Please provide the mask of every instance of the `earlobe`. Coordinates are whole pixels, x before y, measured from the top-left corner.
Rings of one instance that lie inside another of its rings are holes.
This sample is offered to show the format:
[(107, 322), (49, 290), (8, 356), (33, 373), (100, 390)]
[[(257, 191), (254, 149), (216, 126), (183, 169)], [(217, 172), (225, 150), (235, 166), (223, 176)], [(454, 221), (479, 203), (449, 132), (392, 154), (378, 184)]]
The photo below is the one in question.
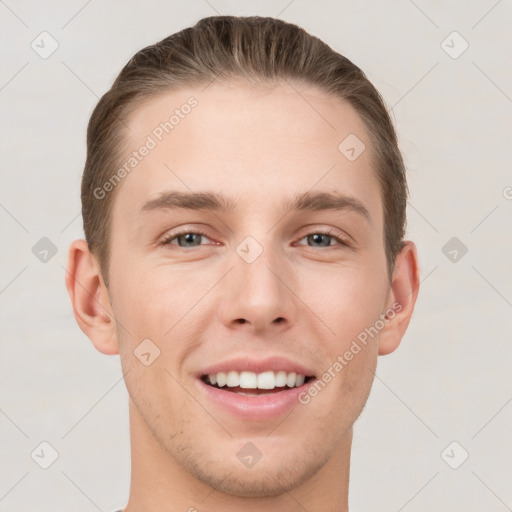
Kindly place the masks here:
[(119, 354), (115, 323), (109, 299), (108, 291), (105, 285), (96, 259), (89, 249), (87, 242), (83, 240), (75, 240), (70, 246), (68, 254), (68, 264), (65, 279), (66, 285), (71, 301), (76, 320), (81, 329), (85, 333), (100, 352), (110, 355)]
[(419, 291), (420, 278), (419, 277), (419, 264), (416, 246), (412, 241), (404, 241), (405, 246), (397, 256), (388, 301), (387, 317), (388, 322), (380, 334), (379, 349), (379, 355), (385, 355), (394, 351), (399, 345), (405, 333), (410, 321)]

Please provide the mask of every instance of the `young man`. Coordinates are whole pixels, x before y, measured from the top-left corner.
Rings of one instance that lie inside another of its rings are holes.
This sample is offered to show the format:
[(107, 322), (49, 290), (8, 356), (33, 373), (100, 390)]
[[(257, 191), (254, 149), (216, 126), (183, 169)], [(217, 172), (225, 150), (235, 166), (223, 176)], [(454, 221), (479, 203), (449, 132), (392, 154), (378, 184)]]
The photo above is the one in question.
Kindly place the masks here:
[(419, 275), (416, 246), (404, 238), (407, 188), (404, 168), (392, 124), (379, 94), (357, 66), (296, 26), (271, 18), (211, 17), (134, 55), (96, 107), (88, 126), (88, 151), (81, 189), (86, 240), (75, 240), (70, 247), (66, 284), (79, 326), (102, 354), (119, 354), (129, 395), (132, 468), (130, 495), (125, 512), (180, 511), (291, 511), (340, 512), (348, 510), (348, 489), (352, 428), (369, 395), (378, 356), (395, 351), (408, 327), (418, 293)]

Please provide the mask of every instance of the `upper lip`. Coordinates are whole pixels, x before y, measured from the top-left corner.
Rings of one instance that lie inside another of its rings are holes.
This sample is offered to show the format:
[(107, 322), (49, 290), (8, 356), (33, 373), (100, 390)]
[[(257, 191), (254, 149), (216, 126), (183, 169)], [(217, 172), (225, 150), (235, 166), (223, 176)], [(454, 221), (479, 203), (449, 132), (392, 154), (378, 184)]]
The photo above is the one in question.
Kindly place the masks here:
[(257, 373), (262, 373), (266, 371), (284, 371), (288, 373), (296, 372), (294, 373), (314, 377), (314, 371), (307, 367), (284, 356), (277, 356), (267, 357), (263, 359), (256, 359), (248, 355), (229, 359), (209, 366), (201, 370), (197, 375), (198, 378), (207, 375), (216, 374), (221, 372), (238, 371), (238, 372), (247, 371)]

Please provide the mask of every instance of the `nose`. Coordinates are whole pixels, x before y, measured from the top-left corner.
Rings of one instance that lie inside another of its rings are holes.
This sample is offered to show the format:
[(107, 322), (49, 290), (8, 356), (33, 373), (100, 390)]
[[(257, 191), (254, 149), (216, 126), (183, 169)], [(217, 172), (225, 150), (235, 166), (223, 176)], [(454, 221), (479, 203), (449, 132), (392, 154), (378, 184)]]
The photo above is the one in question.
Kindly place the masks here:
[(258, 258), (250, 263), (235, 254), (234, 259), (234, 267), (225, 280), (221, 298), (221, 315), (222, 321), (228, 328), (250, 330), (252, 334), (261, 334), (269, 330), (282, 331), (290, 328), (297, 321), (297, 298), (293, 291), (294, 281), (292, 273), (283, 261), (276, 255), (265, 250)]

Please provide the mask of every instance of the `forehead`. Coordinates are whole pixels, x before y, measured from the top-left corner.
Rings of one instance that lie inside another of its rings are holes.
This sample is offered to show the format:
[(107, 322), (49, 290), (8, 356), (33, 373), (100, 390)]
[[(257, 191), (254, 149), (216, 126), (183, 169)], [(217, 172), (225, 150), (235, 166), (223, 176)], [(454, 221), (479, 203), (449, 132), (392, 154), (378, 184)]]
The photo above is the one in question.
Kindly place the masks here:
[(127, 165), (114, 206), (114, 217), (121, 215), (126, 218), (137, 214), (146, 202), (169, 190), (202, 192), (220, 191), (233, 198), (239, 210), (253, 207), (254, 211), (280, 206), (282, 200), (310, 190), (339, 192), (359, 198), (378, 220), (381, 216), (381, 202), (377, 179), (374, 174), (369, 136), (360, 117), (350, 104), (314, 88), (284, 82), (263, 87), (233, 82), (225, 83), (215, 82), (206, 87), (183, 89), (163, 93), (140, 104), (128, 120), (124, 165), (131, 157), (133, 166)]

